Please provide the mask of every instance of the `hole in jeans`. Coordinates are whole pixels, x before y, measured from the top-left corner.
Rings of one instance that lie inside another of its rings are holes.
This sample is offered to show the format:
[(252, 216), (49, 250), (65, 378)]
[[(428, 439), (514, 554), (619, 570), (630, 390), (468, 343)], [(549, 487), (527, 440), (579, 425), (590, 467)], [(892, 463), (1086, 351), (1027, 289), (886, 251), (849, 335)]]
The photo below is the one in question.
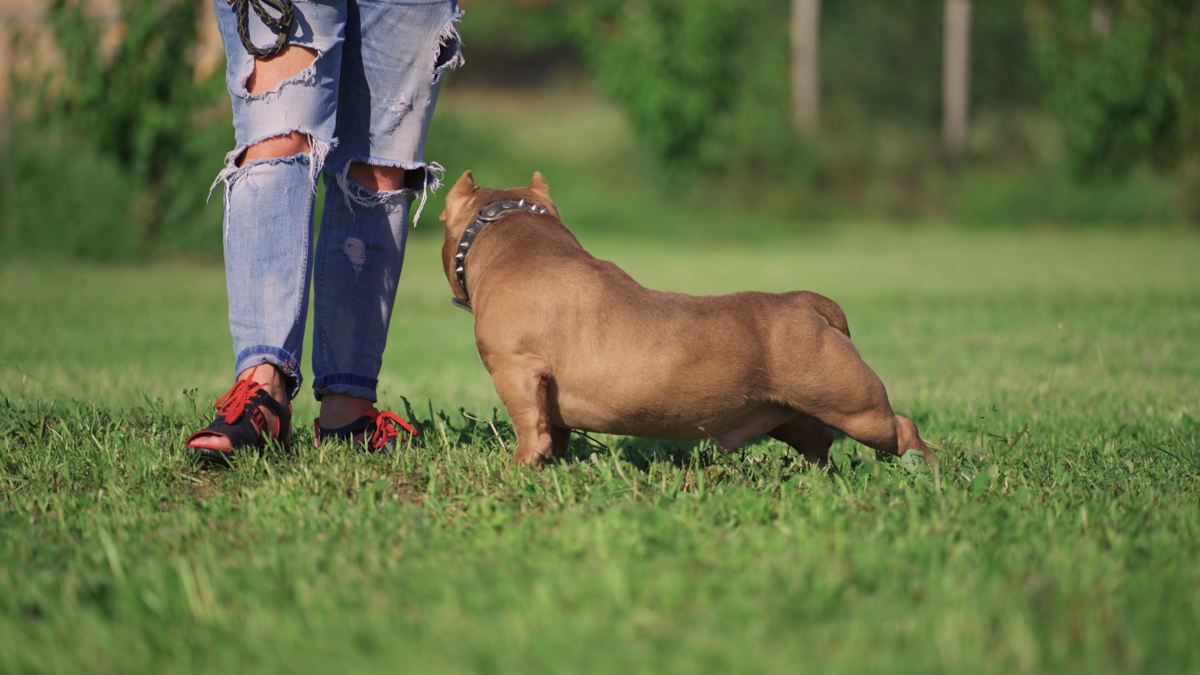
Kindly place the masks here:
[(280, 157), (289, 157), (302, 154), (307, 154), (311, 152), (310, 136), (297, 130), (260, 141), (248, 147), (237, 162), (237, 166), (241, 166), (247, 161)]
[(459, 55), (461, 44), (456, 34), (444, 43), (440, 45), (434, 66), (435, 71), (442, 71), (448, 66), (452, 66), (451, 62), (456, 60)]
[(366, 244), (360, 239), (356, 237), (350, 237), (343, 243), (343, 250), (349, 261), (356, 272), (360, 271), (366, 260)]
[(400, 167), (380, 166), (358, 161), (353, 161), (350, 166), (346, 176), (360, 185), (370, 190), (378, 192), (382, 191), (389, 192), (405, 188), (406, 170)]
[(318, 56), (318, 52), (310, 48), (292, 44), (275, 56), (264, 59), (255, 59), (254, 68), (246, 82), (247, 92), (252, 95), (260, 95), (277, 89), (284, 81), (299, 75), (314, 64)]
[(439, 36), (434, 63), (432, 83), (437, 84), (446, 70), (454, 69), (464, 64), (465, 60), (462, 55), (462, 42), (456, 25), (461, 19), (464, 11), (459, 7), (455, 14), (444, 26)]

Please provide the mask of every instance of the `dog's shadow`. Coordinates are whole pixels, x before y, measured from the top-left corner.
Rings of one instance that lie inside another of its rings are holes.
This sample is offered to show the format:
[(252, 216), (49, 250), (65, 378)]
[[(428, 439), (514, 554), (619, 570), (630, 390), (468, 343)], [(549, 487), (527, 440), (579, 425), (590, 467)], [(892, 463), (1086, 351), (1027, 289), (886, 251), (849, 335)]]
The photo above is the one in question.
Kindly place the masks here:
[[(686, 442), (624, 436), (602, 436), (598, 438), (584, 432), (572, 431), (567, 456), (559, 461), (569, 464), (592, 461), (594, 455), (606, 456), (614, 454), (644, 473), (648, 473), (652, 464), (661, 463), (669, 464), (680, 470), (704, 470), (717, 466), (736, 472), (761, 470), (762, 465), (776, 460), (790, 467), (792, 471), (806, 471), (817, 466), (808, 463), (793, 449), (764, 435), (751, 440), (738, 449), (731, 451), (722, 450), (709, 440)], [(846, 472), (855, 473), (867, 463), (860, 455), (861, 450), (854, 441), (839, 431), (835, 431), (835, 441), (830, 453), (830, 461), (820, 466), (831, 476)], [(880, 452), (874, 452), (876, 462), (890, 464), (896, 462), (895, 458)]]
[[(737, 450), (727, 452), (718, 448), (712, 440), (689, 441), (671, 441), (640, 437), (593, 434), (573, 429), (571, 434), (566, 455), (557, 461), (566, 465), (592, 462), (595, 456), (604, 457), (615, 455), (647, 474), (653, 464), (668, 464), (680, 470), (705, 470), (714, 466), (732, 467), (779, 455), (779, 459), (790, 459), (798, 463), (802, 460), (793, 450), (764, 436), (751, 440)], [(515, 443), (515, 434), (510, 423), (502, 418), (498, 409), (493, 409), (491, 416), (476, 416), (460, 407), (458, 416), (447, 415), (444, 411), (435, 411), (430, 404), (428, 420), (421, 420), (405, 399), (406, 410), (421, 432), (434, 434), (439, 421), (447, 436), (460, 444), (471, 444), (495, 439), (511, 448)], [(838, 448), (845, 445), (843, 433), (839, 432), (831, 453), (837, 456), (826, 466), (832, 474), (847, 469), (854, 470), (862, 461)]]
[[(573, 429), (570, 437), (567, 454), (558, 461), (568, 464), (590, 462), (593, 455), (607, 456), (615, 453), (642, 471), (648, 471), (651, 464), (665, 462), (680, 468), (704, 468), (720, 463), (728, 463), (728, 455), (719, 449), (710, 441), (679, 442), (627, 436), (595, 435)], [(504, 419), (498, 409), (493, 409), (490, 415), (477, 415), (460, 408), (457, 415), (450, 415), (443, 411), (435, 411), (428, 401), (428, 416), (417, 415), (407, 399), (403, 399), (408, 416), (427, 439), (443, 434), (457, 444), (464, 445), (497, 440), (507, 447), (515, 445), (515, 433), (510, 422)], [(748, 448), (763, 443), (765, 439), (757, 439), (732, 455), (744, 455)]]
[(594, 455), (606, 456), (615, 455), (643, 472), (649, 472), (652, 464), (668, 464), (680, 470), (706, 470), (713, 466), (742, 470), (749, 464), (758, 464), (766, 460), (780, 460), (787, 464), (802, 464), (802, 458), (789, 447), (766, 436), (755, 438), (733, 451), (722, 450), (710, 440), (692, 441), (670, 441), (648, 438), (624, 436), (602, 436), (598, 438), (585, 432), (573, 431), (566, 458), (559, 460), (567, 464), (592, 461)]
[(702, 441), (682, 442), (627, 436), (603, 436), (598, 438), (588, 433), (576, 430), (572, 432), (566, 457), (562, 461), (566, 463), (587, 462), (595, 455), (615, 454), (636, 467), (640, 471), (647, 472), (653, 463), (667, 463), (681, 469), (697, 467), (704, 468), (720, 463), (722, 453), (710, 443)]

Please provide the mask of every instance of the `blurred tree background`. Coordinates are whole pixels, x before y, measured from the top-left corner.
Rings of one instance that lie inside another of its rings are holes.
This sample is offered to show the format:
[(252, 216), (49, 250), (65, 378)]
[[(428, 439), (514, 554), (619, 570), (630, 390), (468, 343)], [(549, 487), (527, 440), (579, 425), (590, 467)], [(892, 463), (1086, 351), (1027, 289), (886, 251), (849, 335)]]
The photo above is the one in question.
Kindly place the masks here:
[[(1200, 121), (1194, 83), (1200, 81), (1200, 3), (1187, 0), (996, 0), (971, 3), (968, 127), (963, 158), (950, 161), (941, 139), (944, 8), (943, 0), (826, 0), (819, 5), (819, 129), (815, 135), (798, 134), (792, 123), (791, 1), (781, 0), (462, 0), (468, 14), (461, 26), (469, 65), (449, 78), (448, 89), (510, 90), (527, 94), (557, 88), (595, 89), (627, 118), (638, 150), (627, 169), (671, 199), (700, 196), (719, 207), (752, 210), (796, 223), (932, 219), (964, 226), (1165, 226), (1200, 222)], [(0, 128), (0, 244), (6, 255), (44, 251), (99, 258), (121, 258), (158, 251), (220, 252), (220, 208), (202, 207), (208, 186), (233, 142), (221, 63), (211, 61), (211, 8), (181, 0), (121, 0), (103, 15), (74, 0), (54, 0), (36, 23), (0, 35), (9, 42), (9, 79)], [(469, 144), (475, 154), (490, 141), (441, 114), (431, 128), (428, 155), (447, 165)]]

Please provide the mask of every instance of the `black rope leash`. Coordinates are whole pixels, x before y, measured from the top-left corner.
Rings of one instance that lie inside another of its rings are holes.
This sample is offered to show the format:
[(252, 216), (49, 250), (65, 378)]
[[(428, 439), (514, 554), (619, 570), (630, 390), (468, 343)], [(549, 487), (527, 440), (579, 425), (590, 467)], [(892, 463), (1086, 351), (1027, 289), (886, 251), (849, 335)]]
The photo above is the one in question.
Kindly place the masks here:
[[(247, 52), (252, 56), (258, 58), (267, 58), (277, 55), (287, 44), (294, 17), (292, 0), (227, 0), (232, 4), (236, 3), (236, 12), (238, 35)], [(252, 42), (249, 31), (248, 8), (252, 8), (264, 24), (277, 32), (277, 38), (273, 47), (259, 48)], [(271, 8), (278, 16), (268, 11), (267, 7)]]

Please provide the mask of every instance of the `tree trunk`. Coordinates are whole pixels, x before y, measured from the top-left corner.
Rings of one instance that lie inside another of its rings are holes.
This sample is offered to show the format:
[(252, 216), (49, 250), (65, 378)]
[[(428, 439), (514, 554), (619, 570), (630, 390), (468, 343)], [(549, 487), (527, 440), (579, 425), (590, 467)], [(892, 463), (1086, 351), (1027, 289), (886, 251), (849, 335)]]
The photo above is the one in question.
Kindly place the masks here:
[(961, 159), (965, 148), (968, 124), (971, 0), (945, 0), (945, 11), (943, 63), (943, 143), (947, 157), (953, 164)]
[(792, 0), (791, 32), (792, 42), (792, 124), (797, 134), (807, 138), (816, 137), (819, 124), (819, 24), (820, 0)]
[(1094, 33), (1102, 39), (1108, 39), (1112, 31), (1112, 13), (1111, 9), (1106, 2), (1100, 2), (1094, 1), (1091, 6), (1090, 23)]

